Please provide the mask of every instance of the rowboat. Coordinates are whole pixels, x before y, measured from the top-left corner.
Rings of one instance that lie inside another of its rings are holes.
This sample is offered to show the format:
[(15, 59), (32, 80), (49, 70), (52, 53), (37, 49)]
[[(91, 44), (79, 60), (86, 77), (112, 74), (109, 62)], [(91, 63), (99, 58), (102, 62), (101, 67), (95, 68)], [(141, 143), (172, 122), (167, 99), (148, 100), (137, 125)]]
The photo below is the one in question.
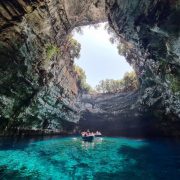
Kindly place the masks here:
[(82, 136), (83, 141), (90, 142), (92, 142), (94, 138), (94, 136), (90, 135), (88, 136)]

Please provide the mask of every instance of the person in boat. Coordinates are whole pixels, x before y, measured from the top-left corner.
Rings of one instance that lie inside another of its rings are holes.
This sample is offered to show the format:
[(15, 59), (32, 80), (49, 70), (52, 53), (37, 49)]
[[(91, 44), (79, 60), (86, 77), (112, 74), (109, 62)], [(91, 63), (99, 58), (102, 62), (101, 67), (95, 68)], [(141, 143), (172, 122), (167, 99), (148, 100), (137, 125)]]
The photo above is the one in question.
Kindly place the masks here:
[(91, 132), (90, 131), (89, 136), (94, 136), (94, 134), (95, 133)]
[(88, 136), (90, 133), (89, 128), (86, 132)]
[(99, 136), (103, 135), (100, 133), (102, 132), (96, 131), (95, 135)]
[(81, 134), (83, 137), (86, 136), (86, 132), (82, 132)]
[(89, 129), (86, 131), (81, 133), (82, 137), (93, 136), (94, 136), (94, 133), (89, 131)]

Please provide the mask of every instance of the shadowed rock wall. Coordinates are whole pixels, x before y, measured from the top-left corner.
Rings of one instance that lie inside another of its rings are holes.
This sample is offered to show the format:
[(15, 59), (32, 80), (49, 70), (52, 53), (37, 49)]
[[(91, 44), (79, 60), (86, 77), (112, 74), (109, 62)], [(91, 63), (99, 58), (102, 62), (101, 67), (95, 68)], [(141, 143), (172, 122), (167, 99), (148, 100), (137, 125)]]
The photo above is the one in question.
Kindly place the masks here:
[(180, 78), (180, 20), (179, 22), (180, 15), (180, 0), (153, 0), (149, 1), (143, 0), (106, 0), (106, 11), (111, 25), (115, 30), (117, 34), (121, 37), (121, 41), (125, 48), (124, 54), (127, 60), (134, 68), (139, 78), (141, 84), (140, 91), (140, 97), (139, 101), (141, 105), (151, 110), (161, 122), (158, 122), (159, 128), (163, 130), (165, 134), (180, 136)]
[[(39, 133), (49, 133), (72, 132), (74, 129), (79, 119), (79, 110), (80, 106), (76, 105), (76, 97), (78, 94), (78, 87), (76, 81), (76, 76), (73, 70), (73, 61), (67, 48), (68, 44), (68, 36), (73, 29), (78, 26), (96, 23), (106, 20), (103, 9), (104, 2), (98, 1), (82, 0), (78, 1), (48, 0), (33, 0), (29, 1), (15, 0), (0, 0), (0, 124), (0, 134), (7, 135), (5, 134), (32, 133), (35, 131)], [(132, 97), (138, 97), (131, 101), (128, 95), (117, 95), (120, 104), (109, 104), (109, 98), (114, 98), (110, 96), (101, 101), (93, 100), (102, 107), (101, 109), (106, 108), (103, 104), (107, 103), (107, 110), (98, 115), (99, 121), (106, 123), (106, 119), (116, 122), (119, 118), (116, 114), (114, 108), (117, 108), (117, 114), (121, 113), (123, 122), (127, 114), (128, 118), (134, 117), (136, 121), (133, 126), (139, 125), (145, 130), (147, 126), (157, 128), (162, 132), (167, 135), (179, 136), (180, 122), (180, 59), (179, 35), (180, 29), (180, 0), (175, 0), (106, 0), (106, 13), (110, 24), (121, 38), (122, 45), (124, 46), (124, 55), (129, 63), (133, 66), (138, 76), (141, 85), (140, 90), (138, 95), (132, 95)], [(148, 120), (151, 115), (157, 117), (158, 121), (147, 120), (144, 114), (148, 108)], [(128, 99), (127, 108), (123, 109), (123, 105), (121, 101), (125, 103), (125, 99)], [(120, 126), (114, 127), (116, 131), (123, 126), (120, 122)], [(139, 119), (134, 116), (138, 115), (144, 118)], [(135, 104), (134, 109), (129, 104)], [(142, 122), (147, 122), (151, 126), (144, 124)], [(127, 123), (126, 127), (132, 125)], [(113, 128), (109, 131), (113, 133)], [(90, 114), (95, 118), (94, 114)]]
[[(98, 8), (92, 5), (92, 1), (83, 1), (79, 7), (78, 18), (72, 18), (73, 6), (67, 8), (68, 1), (58, 0), (49, 0), (45, 1), (39, 0), (28, 1), (16, 0), (8, 0), (4, 1), (0, 0), (0, 5), (0, 90), (0, 134), (4, 134), (33, 133), (33, 131), (40, 133), (57, 133), (72, 132), (79, 118), (78, 109), (75, 104), (78, 92), (77, 79), (73, 69), (73, 61), (68, 50), (68, 36), (73, 29), (85, 22), (92, 23), (103, 19), (99, 16), (94, 16), (87, 20), (87, 13), (90, 17), (88, 9), (90, 7), (95, 9), (94, 12), (98, 11)], [(77, 1), (71, 1), (72, 4)]]
[(149, 110), (142, 107), (138, 102), (139, 92), (130, 92), (128, 93), (107, 94), (91, 95), (83, 95), (80, 101), (82, 102), (82, 112), (79, 124), (81, 131), (89, 129), (91, 131), (95, 131), (100, 130), (104, 135), (117, 136), (142, 137), (156, 137), (162, 135), (158, 127), (158, 119), (155, 118)]

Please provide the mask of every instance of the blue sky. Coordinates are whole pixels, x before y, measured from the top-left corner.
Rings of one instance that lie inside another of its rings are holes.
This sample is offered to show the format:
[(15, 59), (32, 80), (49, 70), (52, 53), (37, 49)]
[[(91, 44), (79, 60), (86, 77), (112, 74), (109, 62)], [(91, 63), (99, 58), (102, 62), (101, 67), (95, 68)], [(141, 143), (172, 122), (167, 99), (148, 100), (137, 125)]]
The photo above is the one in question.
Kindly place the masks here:
[(82, 28), (83, 30), (83, 35), (76, 33), (74, 33), (74, 38), (78, 40), (81, 44), (81, 50), (80, 55), (81, 55), (79, 59), (75, 60), (75, 63), (85, 70), (85, 71), (87, 78), (87, 83), (94, 87), (97, 85), (100, 80), (107, 79), (121, 79), (123, 76), (125, 72), (127, 72), (132, 71), (132, 70), (131, 66), (127, 63), (124, 57), (119, 55), (117, 50), (116, 45), (112, 45), (109, 40), (110, 37), (104, 28), (105, 23), (101, 23), (99, 28), (98, 29), (94, 29), (93, 27), (86, 26)]

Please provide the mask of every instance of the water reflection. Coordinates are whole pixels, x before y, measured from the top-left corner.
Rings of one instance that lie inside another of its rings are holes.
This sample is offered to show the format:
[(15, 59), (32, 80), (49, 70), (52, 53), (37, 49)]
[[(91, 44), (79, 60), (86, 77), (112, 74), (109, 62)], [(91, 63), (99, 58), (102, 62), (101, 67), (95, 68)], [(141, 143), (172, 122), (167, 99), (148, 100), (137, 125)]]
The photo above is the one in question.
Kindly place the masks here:
[(77, 141), (79, 139), (77, 137), (73, 137), (72, 139), (73, 141)]
[(95, 141), (90, 142), (84, 141), (83, 140), (81, 144), (82, 148), (87, 150), (90, 149), (94, 149), (97, 145), (102, 143), (103, 142), (103, 138), (99, 137), (98, 137), (93, 140)]
[(93, 142), (86, 142), (82, 141), (82, 148), (87, 150), (90, 149), (94, 149), (95, 143)]
[(95, 140), (95, 142), (100, 144), (101, 143), (103, 142), (103, 138), (101, 137), (97, 137)]

